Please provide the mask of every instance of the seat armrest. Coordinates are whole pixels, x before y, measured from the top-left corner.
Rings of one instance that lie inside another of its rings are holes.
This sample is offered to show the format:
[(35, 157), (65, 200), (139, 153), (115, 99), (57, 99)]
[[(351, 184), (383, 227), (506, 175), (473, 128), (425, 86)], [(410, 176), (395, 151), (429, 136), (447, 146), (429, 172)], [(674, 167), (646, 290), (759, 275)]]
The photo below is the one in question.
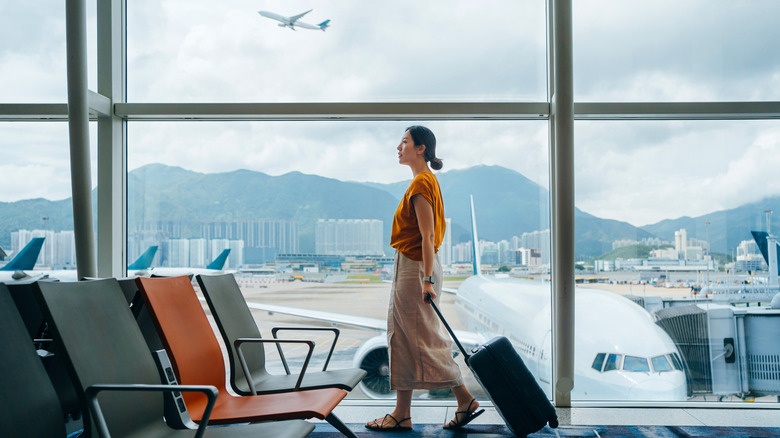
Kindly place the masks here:
[[(237, 354), (251, 392), (255, 395), (257, 395), (252, 376), (248, 368), (242, 349), (243, 343), (275, 343), (279, 349), (279, 345), (283, 343), (296, 343), (308, 345), (309, 349), (294, 390), (299, 391), (305, 373), (313, 353), (314, 346), (314, 342), (310, 340), (290, 339), (273, 339), (251, 338), (237, 338), (234, 342)], [(283, 356), (282, 360), (288, 375), (291, 374)]]
[[(334, 334), (334, 338), (328, 354), (325, 361), (322, 371), (326, 371), (330, 360), (335, 349), (336, 344), (340, 334), (340, 329), (333, 327), (273, 327), (271, 331), (273, 338), (277, 338), (276, 333), (282, 330), (311, 331), (332, 331)], [(286, 370), (289, 375), (289, 370), (287, 369), (287, 365), (281, 350), (281, 347), (277, 345), (281, 357)]]
[(96, 384), (88, 387), (85, 391), (88, 405), (93, 415), (100, 437), (105, 438), (110, 438), (110, 434), (106, 423), (98, 402), (97, 397), (98, 393), (105, 390), (114, 391), (156, 391), (160, 392), (171, 391), (198, 392), (204, 393), (208, 399), (207, 405), (204, 412), (196, 433), (194, 438), (201, 438), (206, 428), (210, 416), (218, 395), (218, 391), (216, 387), (208, 385), (173, 385), (151, 384)]

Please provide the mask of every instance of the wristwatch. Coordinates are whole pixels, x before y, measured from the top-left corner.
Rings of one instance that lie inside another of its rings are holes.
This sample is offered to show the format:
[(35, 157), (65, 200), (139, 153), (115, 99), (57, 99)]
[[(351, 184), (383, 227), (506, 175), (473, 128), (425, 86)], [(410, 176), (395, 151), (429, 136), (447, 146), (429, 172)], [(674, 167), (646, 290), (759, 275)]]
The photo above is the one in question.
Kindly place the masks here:
[(424, 276), (422, 279), (423, 282), (427, 282), (433, 285), (434, 283), (435, 285), (435, 280), (433, 276)]

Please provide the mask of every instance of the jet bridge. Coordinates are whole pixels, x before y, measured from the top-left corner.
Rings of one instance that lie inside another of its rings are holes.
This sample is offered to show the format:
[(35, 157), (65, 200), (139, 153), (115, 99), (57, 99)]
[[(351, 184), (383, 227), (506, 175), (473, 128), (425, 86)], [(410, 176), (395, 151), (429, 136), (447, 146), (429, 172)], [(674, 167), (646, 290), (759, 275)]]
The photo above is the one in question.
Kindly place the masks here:
[[(668, 332), (684, 358), (690, 395), (712, 394), (725, 396), (734, 395), (745, 397), (780, 395), (780, 308), (756, 307), (737, 307), (726, 304), (699, 303), (682, 306), (667, 307), (656, 312), (657, 323)], [(773, 303), (780, 301), (776, 298)]]

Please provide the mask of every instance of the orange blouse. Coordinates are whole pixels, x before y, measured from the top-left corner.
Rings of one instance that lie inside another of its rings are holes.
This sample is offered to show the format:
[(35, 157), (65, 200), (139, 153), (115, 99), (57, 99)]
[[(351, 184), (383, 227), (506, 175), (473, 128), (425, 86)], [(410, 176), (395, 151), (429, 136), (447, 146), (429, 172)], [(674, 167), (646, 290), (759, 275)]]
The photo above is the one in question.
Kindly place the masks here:
[(446, 226), (443, 201), (439, 184), (434, 174), (430, 172), (420, 172), (411, 182), (395, 213), (391, 233), (391, 246), (410, 259), (417, 261), (422, 261), (422, 238), (412, 200), (413, 195), (421, 194), (432, 206), (434, 219), (434, 252), (437, 252), (443, 241)]

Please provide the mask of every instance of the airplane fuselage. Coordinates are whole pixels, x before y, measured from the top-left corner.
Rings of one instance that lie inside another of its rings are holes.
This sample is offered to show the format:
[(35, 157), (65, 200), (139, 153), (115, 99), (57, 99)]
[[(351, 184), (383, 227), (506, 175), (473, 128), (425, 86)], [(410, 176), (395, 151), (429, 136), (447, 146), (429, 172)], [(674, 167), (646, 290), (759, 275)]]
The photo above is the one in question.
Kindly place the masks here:
[[(619, 295), (594, 289), (575, 288), (575, 385), (571, 395), (573, 400), (683, 400), (688, 396), (684, 372), (673, 365), (680, 358), (677, 349), (669, 336), (653, 322), (652, 317), (644, 309)], [(548, 395), (552, 393), (551, 362), (551, 288), (549, 284), (507, 277), (493, 277), (473, 276), (463, 282), (456, 295), (456, 307), (461, 320), (467, 322), (467, 330), (490, 337), (502, 335), (508, 337)], [(611, 356), (618, 362), (615, 370), (609, 368), (604, 362)], [(603, 355), (599, 370), (594, 367), (599, 354)]]
[(294, 30), (298, 27), (307, 29), (318, 30), (323, 30), (328, 27), (327, 24), (329, 20), (319, 25), (313, 25), (299, 20), (300, 17), (312, 11), (310, 11), (291, 17), (287, 17), (273, 12), (265, 11), (258, 11), (259, 14), (264, 17), (279, 21), (278, 26), (281, 27), (286, 27)]

